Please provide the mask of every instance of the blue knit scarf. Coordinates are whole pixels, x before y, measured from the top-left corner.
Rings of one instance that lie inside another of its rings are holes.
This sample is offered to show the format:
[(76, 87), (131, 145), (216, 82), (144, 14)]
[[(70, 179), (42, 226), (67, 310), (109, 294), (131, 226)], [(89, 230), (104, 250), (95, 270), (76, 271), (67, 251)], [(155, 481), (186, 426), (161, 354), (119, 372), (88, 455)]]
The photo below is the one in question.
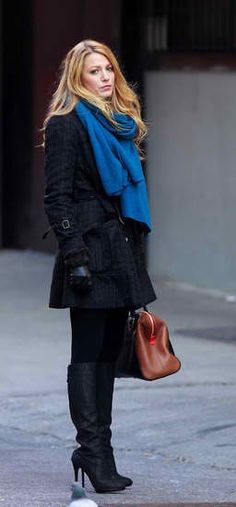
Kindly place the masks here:
[(137, 127), (135, 122), (130, 116), (119, 113), (113, 113), (113, 118), (118, 124), (118, 128), (112, 125), (96, 106), (81, 98), (76, 105), (75, 109), (82, 123), (88, 131), (89, 138), (92, 146), (98, 171), (106, 194), (110, 196), (120, 196), (121, 213), (123, 217), (131, 218), (140, 222), (146, 225), (146, 232), (150, 232), (151, 228), (151, 221), (148, 203), (146, 184), (138, 152), (134, 140)]

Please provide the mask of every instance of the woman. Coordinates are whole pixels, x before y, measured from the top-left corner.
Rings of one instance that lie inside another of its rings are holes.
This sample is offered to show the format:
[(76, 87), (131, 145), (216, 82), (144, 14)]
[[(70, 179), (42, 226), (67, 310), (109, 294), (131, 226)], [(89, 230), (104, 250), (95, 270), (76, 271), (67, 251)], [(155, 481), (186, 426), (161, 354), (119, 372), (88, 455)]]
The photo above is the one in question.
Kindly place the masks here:
[(112, 52), (106, 45), (89, 39), (79, 43), (68, 52), (62, 64), (61, 75), (58, 87), (53, 96), (45, 123), (45, 165), (46, 185), (44, 203), (49, 222), (55, 233), (58, 241), (58, 249), (54, 267), (49, 306), (53, 308), (70, 308), (72, 336), (71, 355), (67, 379), (70, 414), (77, 431), (76, 439), (79, 445), (71, 455), (76, 479), (81, 468), (83, 486), (85, 471), (97, 492), (121, 490), (132, 484), (132, 479), (118, 475), (111, 444), (111, 418), (115, 362), (120, 350), (128, 311), (142, 306), (156, 299), (144, 262), (144, 237), (151, 228), (145, 182), (140, 161), (141, 152), (139, 145), (146, 133), (146, 128), (140, 116), (140, 108), (137, 96), (127, 83)]

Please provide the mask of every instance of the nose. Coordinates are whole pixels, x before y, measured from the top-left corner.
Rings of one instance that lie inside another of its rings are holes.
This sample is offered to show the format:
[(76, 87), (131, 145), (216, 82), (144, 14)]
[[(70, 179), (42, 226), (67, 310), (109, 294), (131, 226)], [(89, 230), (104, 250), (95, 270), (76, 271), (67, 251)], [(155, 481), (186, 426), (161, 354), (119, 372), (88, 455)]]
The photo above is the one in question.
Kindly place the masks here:
[(109, 74), (107, 70), (105, 69), (103, 69), (102, 72), (101, 77), (102, 81), (108, 81), (109, 79)]

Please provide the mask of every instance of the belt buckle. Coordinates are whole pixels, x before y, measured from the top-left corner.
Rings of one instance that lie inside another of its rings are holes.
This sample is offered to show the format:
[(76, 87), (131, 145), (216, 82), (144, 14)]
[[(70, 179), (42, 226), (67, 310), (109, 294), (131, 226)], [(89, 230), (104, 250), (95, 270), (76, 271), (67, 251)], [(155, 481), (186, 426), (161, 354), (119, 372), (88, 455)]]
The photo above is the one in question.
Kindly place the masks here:
[(63, 229), (65, 229), (65, 230), (70, 228), (71, 227), (70, 223), (68, 219), (63, 219), (61, 223)]

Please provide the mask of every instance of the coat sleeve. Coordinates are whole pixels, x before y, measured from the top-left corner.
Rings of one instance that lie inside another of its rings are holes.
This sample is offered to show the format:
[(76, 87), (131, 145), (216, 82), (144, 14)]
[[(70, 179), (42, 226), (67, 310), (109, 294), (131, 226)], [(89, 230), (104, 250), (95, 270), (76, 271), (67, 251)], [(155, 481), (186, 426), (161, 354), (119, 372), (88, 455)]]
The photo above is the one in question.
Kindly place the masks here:
[(45, 137), (45, 183), (44, 206), (48, 219), (50, 225), (53, 229), (57, 239), (59, 247), (64, 257), (77, 256), (81, 253), (83, 257), (87, 250), (84, 243), (75, 214), (75, 204), (73, 200), (73, 187), (74, 175), (77, 162), (78, 144), (78, 137), (76, 127), (67, 116), (54, 116), (50, 118), (46, 128)]

